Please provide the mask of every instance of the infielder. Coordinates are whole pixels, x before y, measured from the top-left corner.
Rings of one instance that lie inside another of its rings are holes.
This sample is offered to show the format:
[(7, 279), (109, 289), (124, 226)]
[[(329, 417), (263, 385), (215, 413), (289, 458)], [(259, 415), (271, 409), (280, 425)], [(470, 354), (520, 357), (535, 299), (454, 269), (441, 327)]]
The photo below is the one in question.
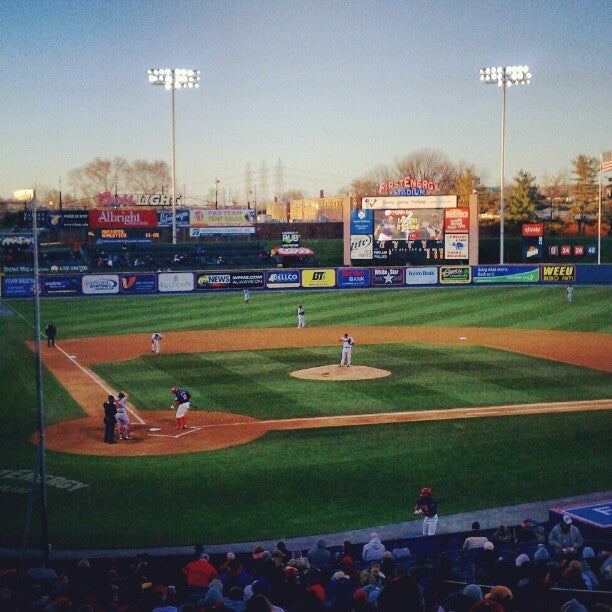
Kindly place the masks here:
[(156, 354), (160, 354), (161, 350), (161, 344), (162, 334), (158, 332), (152, 333), (151, 340), (152, 352)]
[(180, 389), (176, 386), (172, 388), (172, 392), (175, 396), (172, 408), (176, 409), (176, 415), (177, 429), (187, 429), (186, 420), (186, 414), (190, 407), (190, 393), (186, 390)]
[(305, 317), (303, 307), (299, 304), (297, 311), (297, 317), (298, 323), (297, 328), (301, 328), (305, 327)]
[(350, 367), (351, 361), (351, 357), (352, 347), (354, 344), (354, 339), (347, 334), (349, 333), (345, 333), (343, 337), (339, 338), (342, 343), (342, 352), (340, 366)]

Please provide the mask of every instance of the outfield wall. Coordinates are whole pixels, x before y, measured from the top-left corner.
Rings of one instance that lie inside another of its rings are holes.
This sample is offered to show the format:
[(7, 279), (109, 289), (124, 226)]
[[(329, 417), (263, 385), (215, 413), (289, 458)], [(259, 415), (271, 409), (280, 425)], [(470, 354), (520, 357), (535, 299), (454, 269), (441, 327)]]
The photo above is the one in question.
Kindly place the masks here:
[[(236, 290), (339, 289), (429, 287), (452, 286), (572, 284), (581, 285), (612, 285), (612, 265), (571, 265), (512, 265), (413, 267), (353, 267), (310, 269), (290, 269), (138, 273), (74, 274), (40, 275), (40, 296), (51, 297), (110, 295), (133, 295), (176, 293), (195, 293), (207, 291)], [(1, 283), (1, 297), (6, 298), (30, 298), (34, 291), (34, 275), (2, 276)]]

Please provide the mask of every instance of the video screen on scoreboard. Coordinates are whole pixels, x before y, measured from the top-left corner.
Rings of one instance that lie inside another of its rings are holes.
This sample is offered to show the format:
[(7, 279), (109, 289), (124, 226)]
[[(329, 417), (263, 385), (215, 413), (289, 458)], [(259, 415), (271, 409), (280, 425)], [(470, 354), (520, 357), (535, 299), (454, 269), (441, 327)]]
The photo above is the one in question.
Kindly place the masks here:
[(443, 212), (438, 209), (408, 209), (390, 210), (374, 210), (373, 258), (379, 261), (417, 264), (438, 262), (444, 259), (444, 221)]

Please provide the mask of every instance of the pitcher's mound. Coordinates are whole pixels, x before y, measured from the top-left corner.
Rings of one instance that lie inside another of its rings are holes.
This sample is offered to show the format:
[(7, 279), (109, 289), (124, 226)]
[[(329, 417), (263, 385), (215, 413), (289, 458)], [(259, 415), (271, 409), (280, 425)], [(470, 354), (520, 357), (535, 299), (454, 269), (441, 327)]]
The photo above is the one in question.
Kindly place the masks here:
[(302, 379), (317, 380), (359, 380), (374, 379), (389, 376), (391, 372), (384, 370), (366, 366), (358, 366), (342, 367), (338, 365), (328, 365), (291, 372), (291, 376)]

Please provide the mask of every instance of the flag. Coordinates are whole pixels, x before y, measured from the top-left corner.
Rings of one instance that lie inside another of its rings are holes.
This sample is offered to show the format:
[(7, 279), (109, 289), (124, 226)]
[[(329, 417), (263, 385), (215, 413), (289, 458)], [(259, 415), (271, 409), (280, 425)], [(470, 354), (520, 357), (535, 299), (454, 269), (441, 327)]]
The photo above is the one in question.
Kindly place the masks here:
[(607, 172), (612, 171), (612, 151), (602, 153), (601, 166), (601, 172), (603, 173)]

